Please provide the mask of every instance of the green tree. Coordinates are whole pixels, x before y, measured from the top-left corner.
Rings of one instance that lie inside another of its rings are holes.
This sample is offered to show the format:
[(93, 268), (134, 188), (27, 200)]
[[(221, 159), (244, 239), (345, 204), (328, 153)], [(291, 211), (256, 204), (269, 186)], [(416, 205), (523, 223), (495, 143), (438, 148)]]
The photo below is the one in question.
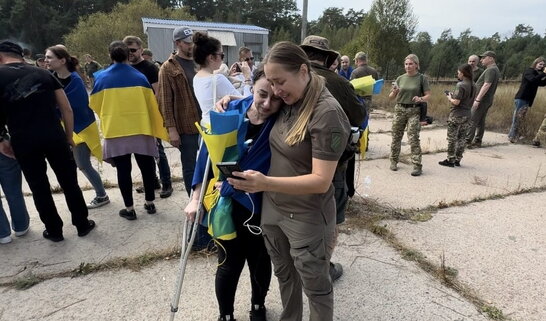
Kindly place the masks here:
[(410, 51), (418, 56), (420, 61), (420, 66), (421, 72), (425, 73), (427, 70), (430, 62), (431, 56), (431, 51), (433, 46), (429, 32), (419, 32), (415, 37), (414, 41), (410, 42)]
[[(146, 37), (143, 31), (141, 17), (148, 16), (160, 18), (173, 19), (193, 20), (193, 18), (184, 8), (176, 9), (163, 9), (156, 3), (151, 0), (135, 0), (127, 4), (118, 4), (110, 13), (95, 13), (81, 19), (73, 30), (65, 38), (65, 44), (70, 50), (72, 54), (82, 55), (88, 53), (95, 57), (95, 59), (104, 64), (109, 63), (107, 48), (112, 41), (121, 39), (127, 35), (135, 35), (146, 41)], [(126, 23), (119, 23), (121, 21)]]
[(360, 42), (362, 50), (368, 53), (369, 59), (371, 64), (376, 64), (380, 69), (385, 78), (391, 77), (401, 69), (403, 58), (409, 53), (410, 49), (409, 43), (414, 34), (417, 21), (413, 13), (409, 0), (374, 0), (371, 8), (364, 20), (360, 32)]
[(442, 32), (436, 44), (431, 51), (431, 59), (428, 71), (429, 75), (434, 76), (437, 78), (444, 77), (452, 78), (456, 73), (458, 65), (461, 64), (463, 54), (459, 44), (458, 40), (454, 39), (451, 32), (451, 29), (447, 29)]

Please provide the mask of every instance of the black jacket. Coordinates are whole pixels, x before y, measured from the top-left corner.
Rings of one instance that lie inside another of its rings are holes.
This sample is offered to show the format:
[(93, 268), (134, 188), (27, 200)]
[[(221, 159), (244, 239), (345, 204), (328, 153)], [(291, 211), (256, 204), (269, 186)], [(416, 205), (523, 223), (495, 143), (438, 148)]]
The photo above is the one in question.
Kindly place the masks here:
[(516, 94), (515, 99), (521, 99), (527, 101), (529, 104), (529, 106), (532, 106), (534, 100), (539, 86), (546, 86), (546, 74), (533, 68), (529, 68), (524, 71), (522, 78), (522, 81), (519, 89)]
[(366, 110), (364, 105), (359, 100), (351, 83), (346, 79), (336, 73), (325, 67), (315, 63), (311, 63), (313, 70), (319, 75), (324, 77), (326, 81), (325, 85), (332, 95), (340, 104), (348, 118), (351, 126), (356, 127), (360, 126), (363, 123), (366, 116)]

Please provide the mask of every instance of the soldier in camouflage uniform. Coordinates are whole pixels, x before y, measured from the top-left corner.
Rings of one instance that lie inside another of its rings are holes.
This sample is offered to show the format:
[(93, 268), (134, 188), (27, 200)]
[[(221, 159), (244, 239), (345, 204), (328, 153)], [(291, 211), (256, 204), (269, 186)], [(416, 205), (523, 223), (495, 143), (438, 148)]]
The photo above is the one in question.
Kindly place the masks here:
[(532, 144), (537, 147), (540, 147), (541, 145), (541, 141), (544, 142), (546, 141), (546, 113), (544, 116), (544, 119), (542, 123), (537, 132)]
[(391, 161), (390, 169), (396, 172), (401, 146), (401, 141), (407, 125), (408, 138), (411, 149), (411, 158), (413, 166), (412, 176), (418, 176), (422, 174), (421, 152), (420, 141), (419, 137), (421, 125), (420, 124), (420, 103), (426, 102), (430, 95), (430, 90), (427, 78), (418, 72), (419, 68), (419, 61), (417, 55), (411, 54), (405, 58), (404, 64), (406, 73), (397, 78), (389, 95), (390, 100), (396, 98), (395, 114), (392, 126), (392, 137), (390, 161)]
[(448, 120), (447, 138), (448, 142), (447, 159), (439, 162), (440, 165), (449, 167), (460, 166), (460, 162), (462, 158), (466, 143), (466, 135), (470, 127), (471, 109), (477, 91), (473, 81), (472, 67), (466, 63), (458, 67), (458, 79), (460, 79), (456, 86), (455, 93), (447, 92), (447, 98), (451, 104), (451, 111)]

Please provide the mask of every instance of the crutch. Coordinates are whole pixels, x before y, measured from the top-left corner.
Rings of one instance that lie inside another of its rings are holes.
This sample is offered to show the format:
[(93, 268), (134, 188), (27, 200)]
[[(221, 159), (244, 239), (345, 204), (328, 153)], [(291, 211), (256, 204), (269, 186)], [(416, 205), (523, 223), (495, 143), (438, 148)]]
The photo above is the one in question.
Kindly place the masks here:
[[(174, 295), (171, 302), (171, 309), (170, 320), (173, 321), (175, 317), (176, 312), (178, 312), (178, 306), (181, 294), (182, 287), (185, 274), (186, 265), (191, 248), (194, 242), (198, 227), (202, 214), (202, 207), (204, 195), (207, 188), (208, 175), (210, 170), (210, 158), (207, 157), (202, 183), (202, 187), (200, 192), (197, 210), (193, 224), (189, 224), (189, 220), (185, 216), (184, 220), (182, 240), (179, 268), (179, 272), (176, 281)], [(190, 227), (192, 231), (190, 239), (191, 240), (187, 241), (187, 234)], [(198, 159), (203, 142), (202, 140), (201, 142), (197, 157)], [(193, 189), (190, 194), (190, 200), (193, 198)]]

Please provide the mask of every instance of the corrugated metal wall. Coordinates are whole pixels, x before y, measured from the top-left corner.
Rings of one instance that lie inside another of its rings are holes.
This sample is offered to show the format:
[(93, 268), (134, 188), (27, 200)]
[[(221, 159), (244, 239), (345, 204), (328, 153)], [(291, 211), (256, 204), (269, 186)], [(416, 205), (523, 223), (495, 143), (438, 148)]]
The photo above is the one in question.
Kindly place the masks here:
[[(238, 51), (239, 47), (244, 46), (248, 47), (252, 50), (257, 61), (261, 61), (265, 55), (268, 47), (268, 35), (233, 32), (237, 43), (237, 47), (229, 46), (223, 46), (223, 51), (226, 56), (225, 60), (228, 66), (229, 66), (238, 60)], [(174, 27), (157, 28), (155, 27), (148, 27), (146, 32), (148, 36), (148, 47), (153, 53), (154, 59), (163, 62), (168, 59), (168, 58), (175, 48), (172, 39), (172, 34)], [(224, 30), (228, 32), (232, 30)]]

